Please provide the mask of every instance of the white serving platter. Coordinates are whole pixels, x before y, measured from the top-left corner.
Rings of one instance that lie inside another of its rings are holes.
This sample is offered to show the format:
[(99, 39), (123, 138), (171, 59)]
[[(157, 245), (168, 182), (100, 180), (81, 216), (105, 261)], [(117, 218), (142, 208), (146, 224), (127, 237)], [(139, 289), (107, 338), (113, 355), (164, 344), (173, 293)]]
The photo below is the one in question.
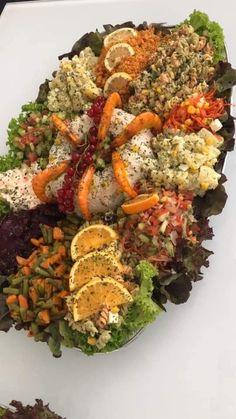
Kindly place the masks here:
[[(163, 314), (155, 323), (144, 331), (139, 338), (122, 350), (109, 355), (88, 358), (76, 351), (65, 350), (62, 359), (52, 359), (45, 345), (33, 342), (22, 333), (12, 331), (7, 334), (0, 333), (0, 385), (1, 401), (7, 405), (12, 398), (22, 400), (26, 403), (32, 403), (35, 397), (48, 401), (53, 409), (69, 419), (158, 419), (236, 419), (236, 302), (236, 208), (235, 187), (236, 153), (231, 153), (227, 159), (226, 174), (229, 180), (226, 185), (229, 198), (223, 214), (212, 218), (215, 236), (212, 242), (206, 242), (206, 246), (216, 253), (210, 259), (210, 268), (204, 271), (205, 279), (196, 284), (189, 301), (181, 306), (169, 306), (167, 314)], [(8, 121), (19, 112), (21, 104), (34, 99), (39, 85), (57, 66), (57, 56), (70, 49), (75, 40), (87, 31), (102, 27), (102, 23), (118, 23), (126, 20), (167, 22), (171, 24), (180, 22), (195, 8), (204, 10), (224, 27), (230, 62), (236, 67), (235, 32), (236, 3), (230, 0), (223, 2), (196, 0), (174, 2), (170, 0), (120, 1), (83, 0), (79, 1), (60, 1), (16, 3), (7, 5), (0, 19), (0, 141), (1, 153), (5, 150), (6, 132)]]

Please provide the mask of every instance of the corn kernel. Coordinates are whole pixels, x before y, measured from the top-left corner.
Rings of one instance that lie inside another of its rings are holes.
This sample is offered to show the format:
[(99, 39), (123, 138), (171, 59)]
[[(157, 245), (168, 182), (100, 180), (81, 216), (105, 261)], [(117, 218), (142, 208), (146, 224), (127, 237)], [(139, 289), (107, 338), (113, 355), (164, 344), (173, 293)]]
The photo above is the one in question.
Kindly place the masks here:
[(148, 94), (148, 89), (143, 89), (142, 92), (143, 95), (147, 96)]
[(190, 114), (195, 114), (196, 108), (194, 106), (190, 105), (189, 105), (187, 109), (187, 112)]
[(115, 314), (119, 312), (119, 308), (116, 306), (112, 308), (111, 311), (114, 315)]
[(88, 344), (89, 344), (93, 346), (96, 345), (97, 340), (96, 339), (96, 338), (90, 336), (90, 338), (89, 336), (87, 340)]
[(200, 185), (203, 190), (207, 190), (209, 187), (209, 183), (207, 182), (202, 182), (201, 185)]
[(209, 103), (207, 101), (204, 105), (204, 109), (208, 109), (209, 107)]
[(200, 113), (200, 109), (197, 107), (195, 111), (196, 114), (199, 114)]
[(209, 150), (210, 149), (206, 146), (202, 146), (202, 151), (204, 154), (208, 154)]
[(155, 91), (156, 89), (156, 93), (161, 93), (161, 88), (160, 87), (156, 87)]
[(213, 138), (209, 137), (208, 138), (207, 137), (205, 141), (207, 145), (213, 145), (214, 143), (214, 142)]

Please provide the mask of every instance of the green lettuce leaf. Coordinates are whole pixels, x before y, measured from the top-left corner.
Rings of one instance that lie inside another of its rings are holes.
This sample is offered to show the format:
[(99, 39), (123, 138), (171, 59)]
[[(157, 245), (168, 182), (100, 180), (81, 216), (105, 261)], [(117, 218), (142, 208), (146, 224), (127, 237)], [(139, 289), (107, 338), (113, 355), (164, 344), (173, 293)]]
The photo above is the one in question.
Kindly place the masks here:
[(194, 10), (192, 14), (190, 14), (189, 18), (184, 21), (184, 23), (189, 24), (194, 28), (195, 32), (201, 36), (205, 36), (208, 40), (214, 47), (214, 62), (216, 63), (221, 60), (225, 58), (226, 54), (225, 50), (225, 46), (223, 30), (220, 25), (216, 22), (210, 20), (207, 14), (197, 10)]

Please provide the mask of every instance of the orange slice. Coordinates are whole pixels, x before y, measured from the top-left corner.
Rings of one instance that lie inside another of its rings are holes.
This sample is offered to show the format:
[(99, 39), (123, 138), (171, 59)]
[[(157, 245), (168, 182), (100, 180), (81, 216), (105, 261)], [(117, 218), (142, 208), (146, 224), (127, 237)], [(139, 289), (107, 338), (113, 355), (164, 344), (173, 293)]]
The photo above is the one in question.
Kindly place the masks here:
[(85, 284), (89, 282), (94, 276), (100, 277), (115, 276), (122, 273), (123, 269), (122, 265), (113, 254), (106, 254), (102, 251), (100, 252), (96, 251), (88, 254), (77, 261), (71, 269), (69, 281), (70, 291), (74, 291), (80, 288)]
[(154, 193), (150, 194), (142, 194), (138, 196), (132, 200), (126, 202), (122, 205), (121, 206), (123, 210), (126, 214), (134, 214), (142, 212), (149, 209), (156, 205), (159, 201), (159, 197), (157, 193)]
[(100, 224), (95, 224), (87, 227), (78, 232), (72, 241), (71, 246), (71, 255), (73, 260), (77, 260), (81, 257), (89, 253), (103, 248), (118, 240), (118, 236), (116, 232), (108, 226)]
[(73, 308), (73, 315), (75, 321), (79, 321), (84, 319), (88, 319), (92, 315), (100, 311), (104, 305), (111, 308), (124, 304), (131, 303), (133, 300), (132, 296), (124, 286), (113, 278), (109, 277), (103, 278), (99, 278), (95, 277), (89, 282), (81, 288), (75, 296)]

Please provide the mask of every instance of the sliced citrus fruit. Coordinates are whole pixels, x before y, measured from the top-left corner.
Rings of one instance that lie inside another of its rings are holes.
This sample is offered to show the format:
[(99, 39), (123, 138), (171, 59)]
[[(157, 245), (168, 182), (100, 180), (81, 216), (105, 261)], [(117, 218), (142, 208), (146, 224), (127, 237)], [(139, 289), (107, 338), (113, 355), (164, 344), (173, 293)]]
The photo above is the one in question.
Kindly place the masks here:
[(126, 202), (122, 205), (121, 206), (123, 210), (126, 214), (134, 214), (142, 212), (149, 209), (156, 205), (159, 201), (159, 197), (157, 193), (153, 193), (151, 194), (142, 194), (129, 201)]
[(131, 37), (136, 37), (138, 33), (135, 29), (131, 28), (122, 28), (113, 32), (106, 36), (104, 40), (104, 44), (105, 48), (108, 48), (112, 43), (116, 43), (121, 42)]
[(71, 270), (70, 275), (69, 283), (70, 291), (74, 291), (80, 288), (94, 277), (105, 277), (110, 276), (112, 277), (122, 273), (123, 269), (122, 265), (113, 254), (107, 254), (103, 252), (95, 251), (97, 252), (92, 252), (79, 259), (74, 265)]
[(104, 95), (108, 97), (111, 93), (116, 92), (121, 93), (121, 94), (126, 92), (128, 85), (131, 81), (132, 79), (130, 75), (128, 73), (124, 72), (116, 72), (107, 79), (104, 88)]
[(73, 260), (77, 260), (81, 257), (91, 252), (96, 250), (101, 249), (105, 246), (107, 246), (118, 239), (118, 235), (113, 229), (108, 226), (100, 224), (96, 224), (87, 227), (78, 232), (77, 234), (73, 239), (71, 245), (71, 255)]
[(108, 51), (105, 57), (104, 64), (107, 70), (111, 72), (123, 59), (134, 55), (135, 53), (134, 49), (127, 43), (118, 43), (114, 45), (108, 50)]
[(96, 313), (105, 305), (110, 308), (134, 301), (131, 295), (125, 287), (121, 283), (110, 277), (102, 278), (95, 277), (89, 282), (80, 289), (75, 296), (73, 311), (74, 320), (78, 321), (89, 318), (92, 315)]

